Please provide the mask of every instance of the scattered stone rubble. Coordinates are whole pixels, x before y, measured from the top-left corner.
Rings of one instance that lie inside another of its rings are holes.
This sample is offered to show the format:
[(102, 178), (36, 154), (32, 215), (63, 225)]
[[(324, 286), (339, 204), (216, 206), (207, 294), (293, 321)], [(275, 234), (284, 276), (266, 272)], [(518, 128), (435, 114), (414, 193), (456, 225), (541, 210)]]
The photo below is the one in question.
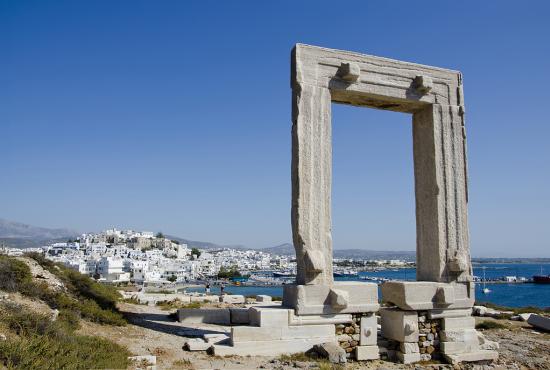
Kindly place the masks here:
[(531, 314), (528, 319), (527, 322), (531, 325), (539, 329), (546, 331), (550, 331), (550, 318), (534, 314)]

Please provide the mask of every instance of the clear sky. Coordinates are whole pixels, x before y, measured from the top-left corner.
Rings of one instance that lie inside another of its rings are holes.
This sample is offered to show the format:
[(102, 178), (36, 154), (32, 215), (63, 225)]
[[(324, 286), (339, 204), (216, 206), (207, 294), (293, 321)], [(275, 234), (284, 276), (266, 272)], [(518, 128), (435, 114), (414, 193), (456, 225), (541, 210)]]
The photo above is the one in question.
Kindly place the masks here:
[[(52, 1), (0, 0), (0, 217), (45, 227), (66, 227), (85, 232), (115, 226), (163, 232), (192, 239), (262, 248), (290, 241), (290, 117), (289, 54), (294, 44), (299, 42), (461, 70), (464, 74), (470, 169), (470, 231), (473, 256), (550, 256), (550, 35), (550, 1), (482, 1), (371, 1), (326, 2), (322, 1)], [(334, 164), (333, 229), (335, 248), (414, 250), (415, 230), (411, 124), (409, 115), (333, 105)]]

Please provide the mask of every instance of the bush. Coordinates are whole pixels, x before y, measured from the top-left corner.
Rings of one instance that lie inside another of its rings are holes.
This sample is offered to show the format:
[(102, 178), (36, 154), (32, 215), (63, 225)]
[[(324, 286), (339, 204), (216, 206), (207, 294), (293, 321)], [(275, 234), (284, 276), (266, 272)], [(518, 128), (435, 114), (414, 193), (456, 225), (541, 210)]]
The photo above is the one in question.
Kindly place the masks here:
[(26, 255), (33, 259), (45, 269), (52, 273), (62, 281), (70, 292), (80, 297), (90, 299), (98, 303), (101, 308), (106, 309), (116, 309), (116, 302), (122, 298), (118, 292), (115, 287), (98, 283), (89, 277), (67, 267), (61, 264), (55, 263), (49, 260), (37, 253), (30, 253)]
[(200, 257), (201, 253), (197, 248), (193, 248), (191, 249), (191, 253), (192, 257), (194, 255), (198, 258)]
[(474, 304), (483, 306), (494, 309), (498, 311), (512, 311), (516, 315), (523, 313), (534, 313), (539, 314), (546, 315), (550, 314), (550, 307), (542, 308), (530, 306), (522, 307), (516, 308), (518, 307), (509, 307), (503, 306), (488, 302), (477, 302)]
[(45, 336), (19, 337), (13, 340), (0, 342), (0, 362), (8, 369), (40, 370), (45, 369), (73, 369), (126, 368), (129, 362), (127, 358), (130, 354), (126, 349), (108, 340), (96, 337), (80, 336), (72, 336), (62, 340), (55, 339)]
[(507, 326), (501, 323), (496, 321), (491, 321), (487, 320), (476, 324), (476, 329), (480, 329), (484, 330), (489, 329), (505, 329), (508, 327)]
[(133, 297), (129, 298), (126, 298), (122, 300), (122, 302), (131, 304), (140, 305), (147, 305), (147, 303), (141, 303), (137, 298)]
[(171, 301), (159, 301), (155, 304), (158, 306), (163, 310), (167, 310), (183, 308), (192, 308), (194, 309), (202, 307), (200, 302), (193, 302), (185, 304), (176, 298), (175, 300)]
[(40, 298), (53, 308), (61, 310), (70, 311), (79, 316), (101, 324), (105, 324), (122, 326), (126, 324), (126, 321), (121, 313), (117, 310), (116, 304), (121, 297), (120, 293), (113, 287), (99, 283), (90, 278), (64, 266), (53, 262), (36, 253), (31, 253), (27, 255), (33, 259), (43, 267), (61, 280), (65, 285), (68, 291), (76, 297), (62, 292), (52, 292), (45, 283), (31, 283), (26, 286), (22, 293), (29, 296)]
[(32, 275), (30, 269), (27, 264), (14, 258), (3, 255), (0, 255), (0, 289), (9, 292), (15, 292), (20, 291), (22, 287), (32, 282)]
[(177, 277), (175, 275), (172, 275), (166, 279), (171, 282), (175, 282), (177, 279)]
[(10, 369), (77, 369), (100, 368), (126, 368), (128, 364), (127, 358), (130, 354), (126, 349), (108, 340), (100, 338), (74, 335), (74, 331), (78, 322), (78, 318), (72, 311), (61, 311), (56, 321), (51, 321), (47, 315), (27, 311), (24, 307), (14, 304), (0, 304), (0, 324), (10, 330), (9, 339), (4, 341), (0, 341), (0, 367), (4, 366)]
[(226, 279), (242, 277), (242, 275), (239, 270), (238, 272), (238, 267), (233, 265), (230, 269), (226, 269), (226, 268), (222, 266), (219, 271), (218, 274), (218, 278), (221, 279)]

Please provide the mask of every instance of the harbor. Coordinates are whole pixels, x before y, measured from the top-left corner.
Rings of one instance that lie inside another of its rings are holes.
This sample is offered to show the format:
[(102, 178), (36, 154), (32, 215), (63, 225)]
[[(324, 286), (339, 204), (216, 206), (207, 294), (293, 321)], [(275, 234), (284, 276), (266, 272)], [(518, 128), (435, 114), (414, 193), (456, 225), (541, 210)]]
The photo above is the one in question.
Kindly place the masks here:
[[(533, 281), (533, 276), (540, 276), (541, 266), (544, 271), (550, 271), (550, 264), (519, 264), (484, 264), (474, 265), (474, 275), (476, 282), (476, 301), (481, 302), (488, 302), (504, 306), (515, 307), (532, 306), (542, 308), (550, 307), (550, 286), (546, 284), (538, 284)], [(239, 294), (247, 296), (264, 295), (270, 295), (274, 297), (282, 297), (283, 285), (292, 282), (294, 278), (292, 274), (284, 273), (263, 272), (253, 274), (246, 280), (237, 282), (223, 281), (224, 291), (230, 294)], [(416, 268), (387, 268), (374, 271), (360, 271), (356, 274), (352, 273), (345, 276), (335, 276), (336, 281), (349, 280), (382, 283), (388, 281), (415, 281), (416, 273)], [(197, 281), (193, 287), (185, 287), (184, 291), (201, 293), (205, 291), (204, 286), (205, 282)], [(214, 281), (211, 292), (219, 295), (221, 281)], [(490, 292), (483, 294), (483, 282)], [(485, 269), (485, 279), (482, 278)]]

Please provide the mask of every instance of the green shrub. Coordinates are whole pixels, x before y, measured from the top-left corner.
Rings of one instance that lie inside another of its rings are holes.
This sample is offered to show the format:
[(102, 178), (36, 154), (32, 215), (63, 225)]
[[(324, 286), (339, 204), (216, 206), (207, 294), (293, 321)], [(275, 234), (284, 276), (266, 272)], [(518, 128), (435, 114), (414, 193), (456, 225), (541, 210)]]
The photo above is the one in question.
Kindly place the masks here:
[(9, 292), (15, 292), (20, 291), (23, 286), (32, 282), (32, 276), (30, 268), (25, 263), (14, 258), (3, 255), (0, 255), (0, 289)]
[(486, 320), (487, 321), (483, 321), (476, 324), (476, 329), (484, 329), (482, 330), (489, 329), (505, 329), (508, 327), (507, 326), (501, 323), (496, 321), (492, 321)]
[(95, 282), (91, 278), (76, 271), (68, 269), (62, 272), (65, 276), (62, 279), (69, 283), (69, 288), (74, 293), (84, 298), (87, 298), (96, 302), (102, 309), (116, 309), (116, 303), (121, 297), (118, 291), (114, 287)]
[(183, 308), (191, 308), (196, 309), (201, 307), (201, 302), (195, 301), (196, 302), (187, 303), (185, 304), (178, 299), (176, 299), (172, 301), (159, 301), (155, 304), (158, 306), (163, 310), (167, 310)]
[(530, 306), (522, 307), (508, 307), (500, 305), (495, 304), (490, 302), (476, 302), (475, 305), (485, 306), (485, 307), (494, 309), (498, 311), (510, 311), (517, 315), (523, 313), (550, 314), (550, 307), (542, 308)]
[(67, 289), (74, 297), (62, 292), (53, 292), (43, 283), (29, 283), (22, 293), (30, 296), (39, 298), (45, 301), (51, 307), (66, 311), (70, 311), (77, 315), (96, 323), (122, 326), (126, 324), (126, 321), (121, 313), (117, 310), (116, 304), (121, 298), (120, 294), (114, 287), (98, 283), (87, 276), (61, 265), (48, 260), (41, 255), (36, 253), (30, 253), (27, 256), (33, 259), (45, 269), (52, 273), (62, 281)]
[(136, 298), (134, 297), (130, 297), (132, 298), (126, 298), (121, 300), (122, 302), (131, 304), (140, 305), (147, 305), (147, 303), (143, 303)]
[(61, 264), (55, 263), (49, 260), (37, 253), (30, 253), (26, 255), (33, 259), (43, 267), (61, 280), (72, 293), (83, 298), (90, 299), (98, 303), (101, 308), (108, 309), (116, 309), (116, 304), (122, 297), (115, 287), (98, 283), (89, 277), (67, 267)]
[(2, 303), (0, 307), (0, 324), (11, 332), (9, 340), (0, 341), (0, 367), (5, 367), (9, 369), (78, 369), (101, 368), (126, 368), (128, 364), (127, 357), (130, 355), (126, 349), (108, 340), (94, 337), (80, 336), (73, 334), (79, 319), (72, 311), (60, 311), (57, 321), (51, 321), (47, 315), (29, 311), (19, 305)]
[(64, 325), (67, 330), (72, 332), (78, 330), (80, 327), (80, 320), (79, 316), (76, 312), (64, 309), (60, 311), (58, 316), (57, 321)]
[(71, 336), (61, 340), (43, 336), (28, 336), (0, 342), (0, 361), (6, 368), (11, 369), (39, 370), (46, 369), (94, 369), (117, 368), (126, 368), (129, 363), (127, 358), (130, 354), (126, 349), (108, 340), (96, 337), (80, 336)]

